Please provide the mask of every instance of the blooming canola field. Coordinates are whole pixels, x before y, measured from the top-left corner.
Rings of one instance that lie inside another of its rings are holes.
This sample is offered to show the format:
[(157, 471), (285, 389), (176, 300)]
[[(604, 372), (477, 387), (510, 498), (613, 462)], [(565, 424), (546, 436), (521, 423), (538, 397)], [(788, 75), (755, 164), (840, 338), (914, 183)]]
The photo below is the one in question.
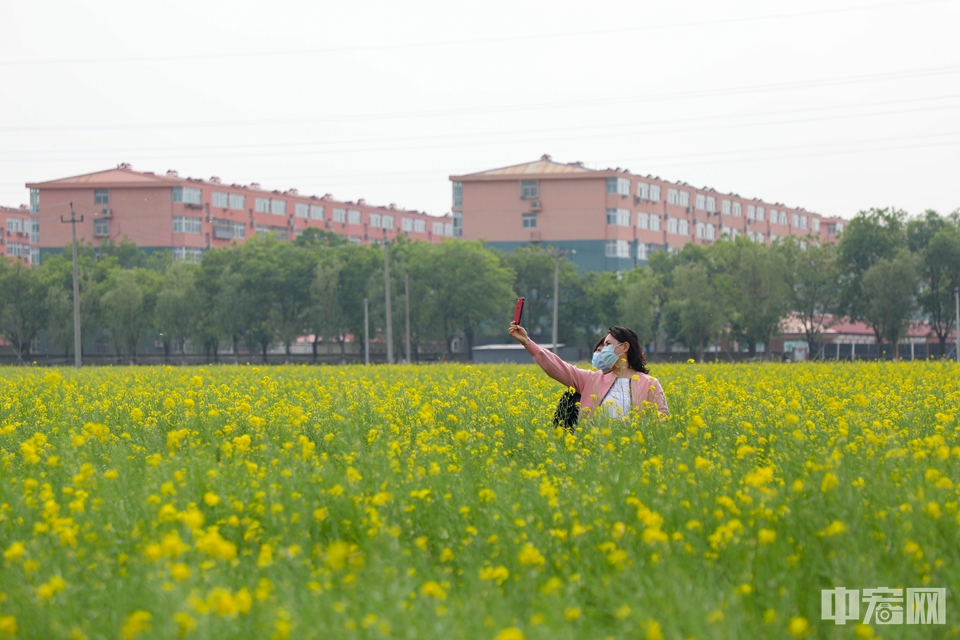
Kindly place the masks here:
[[(533, 366), (483, 366), (116, 368), (74, 370), (8, 369), (0, 372), (0, 638), (478, 638), (503, 640), (574, 638), (924, 638), (960, 636), (960, 511), (960, 370), (952, 363), (897, 363), (656, 365), (672, 412), (666, 419), (648, 411), (623, 420), (584, 420), (572, 435), (550, 423), (562, 388)], [(821, 589), (940, 587), (947, 589), (945, 625), (892, 625), (850, 619), (844, 626), (821, 618)]]

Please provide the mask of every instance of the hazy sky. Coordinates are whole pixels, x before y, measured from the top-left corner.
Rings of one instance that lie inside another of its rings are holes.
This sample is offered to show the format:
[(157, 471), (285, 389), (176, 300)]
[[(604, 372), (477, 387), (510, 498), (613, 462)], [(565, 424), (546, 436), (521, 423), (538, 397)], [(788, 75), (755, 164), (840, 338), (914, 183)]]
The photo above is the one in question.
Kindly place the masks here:
[(870, 206), (897, 206), (915, 213), (931, 207), (945, 213), (960, 207), (960, 0), (879, 0), (601, 2), (480, 2), (272, 2), (169, 0), (165, 2), (0, 0), (0, 205), (27, 203), (26, 183), (86, 173), (128, 162), (136, 169), (245, 183), (256, 181), (270, 189), (298, 188), (300, 192), (443, 213), (450, 209), (450, 176), (534, 160), (545, 152), (562, 162), (579, 160), (594, 168), (617, 167), (847, 218)]

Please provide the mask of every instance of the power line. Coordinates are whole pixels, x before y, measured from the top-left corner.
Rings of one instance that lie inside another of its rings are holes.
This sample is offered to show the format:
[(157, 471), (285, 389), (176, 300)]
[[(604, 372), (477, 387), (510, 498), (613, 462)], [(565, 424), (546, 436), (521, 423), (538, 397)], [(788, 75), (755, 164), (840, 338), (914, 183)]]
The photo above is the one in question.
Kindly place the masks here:
[(449, 116), (558, 108), (568, 108), (581, 106), (640, 103), (667, 100), (685, 100), (694, 98), (771, 92), (839, 85), (845, 85), (956, 74), (960, 72), (960, 66), (921, 68), (811, 80), (805, 80), (693, 91), (673, 92), (616, 98), (602, 98), (576, 101), (566, 100), (552, 102), (526, 103), (469, 108), (399, 112), (385, 112), (373, 114), (344, 114), (328, 116), (224, 121), (190, 121), (159, 123), (120, 123), (93, 125), (68, 125), (18, 126), (0, 127), (0, 132), (77, 131), (129, 130), (227, 127), (278, 124), (302, 124), (328, 122), (366, 121), (373, 120)]
[(390, 44), (325, 47), (284, 51), (237, 52), (152, 56), (117, 56), (82, 58), (67, 58), (40, 60), (12, 60), (0, 61), (0, 66), (27, 66), (46, 65), (160, 62), (206, 59), (227, 59), (309, 55), (315, 54), (420, 49), (453, 46), (460, 48), (467, 45), (500, 44), (508, 42), (522, 42), (590, 36), (605, 36), (630, 33), (673, 30), (694, 27), (705, 27), (729, 24), (757, 22), (894, 8), (905, 6), (915, 6), (953, 2), (957, 0), (907, 0), (905, 1), (786, 13), (645, 25), (641, 27), (628, 27), (613, 29), (564, 32), (483, 38), (471, 38), (425, 42), (403, 42)]
[[(960, 98), (960, 93), (944, 96), (821, 107), (817, 107), (745, 114), (733, 114), (717, 116), (679, 118), (641, 122), (592, 125), (577, 127), (555, 127), (543, 129), (518, 129), (472, 133), (394, 137), (359, 140), (336, 140), (332, 141), (226, 145), (208, 145), (196, 147), (155, 147), (99, 149), (98, 154), (114, 154), (127, 156), (131, 154), (169, 151), (177, 153), (171, 158), (210, 157), (184, 154), (191, 151), (217, 151), (219, 156), (226, 151), (257, 150), (363, 143), (405, 143), (430, 140), (443, 140), (448, 142), (457, 138), (481, 138), (482, 144), (499, 143), (490, 141), (491, 136), (514, 136), (518, 134), (550, 134), (560, 132), (601, 130), (614, 129), (617, 136), (644, 133), (648, 131), (624, 131), (628, 127), (659, 127), (663, 125), (705, 122), (721, 122), (747, 118), (748, 122), (724, 125), (727, 129), (777, 125), (924, 112), (958, 108), (959, 104), (953, 104), (922, 108), (875, 112), (861, 112), (812, 118), (759, 122), (756, 118), (771, 116), (819, 112), (840, 109), (844, 110), (872, 106), (881, 106)], [(18, 163), (28, 155), (41, 156), (51, 151), (0, 151), (0, 155), (15, 156)], [(90, 149), (57, 149), (61, 153), (89, 153)], [(389, 147), (357, 148), (356, 151), (371, 151), (390, 150)], [(46, 161), (54, 160), (61, 161), (92, 159), (88, 158), (42, 158)], [(441, 147), (462, 146), (456, 142), (452, 142)], [(331, 147), (330, 151), (345, 152), (351, 151)], [(700, 129), (684, 127), (682, 131), (695, 131)], [(657, 129), (656, 133), (674, 131)], [(607, 137), (602, 134), (584, 137)], [(529, 138), (525, 140), (535, 141), (539, 138)]]

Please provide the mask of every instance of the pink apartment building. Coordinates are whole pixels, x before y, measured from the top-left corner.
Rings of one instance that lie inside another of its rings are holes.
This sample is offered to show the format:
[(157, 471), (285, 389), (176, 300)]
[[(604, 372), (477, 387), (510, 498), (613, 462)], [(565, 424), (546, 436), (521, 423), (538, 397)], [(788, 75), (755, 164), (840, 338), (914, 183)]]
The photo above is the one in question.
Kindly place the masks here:
[(829, 218), (798, 208), (704, 188), (697, 188), (683, 182), (672, 183), (653, 176), (640, 176), (621, 169), (592, 170), (579, 163), (558, 163), (546, 154), (538, 161), (465, 175), (449, 176), (453, 184), (453, 235), (471, 240), (483, 239), (493, 246), (507, 251), (531, 243), (545, 243), (555, 247), (576, 250), (572, 260), (586, 270), (625, 270), (646, 262), (652, 251), (676, 251), (688, 243), (709, 244), (725, 236), (733, 238), (741, 235), (764, 244), (786, 236), (827, 241), (843, 230), (841, 218)]
[(248, 185), (226, 184), (215, 176), (207, 180), (181, 177), (172, 169), (164, 174), (135, 171), (126, 163), (117, 168), (68, 178), (29, 184), (32, 216), (38, 221), (35, 247), (42, 252), (63, 250), (71, 241), (70, 225), (61, 223), (61, 216), (69, 220), (71, 203), (77, 216), (85, 218), (77, 227), (78, 237), (98, 248), (106, 238), (117, 243), (126, 238), (145, 250), (171, 250), (175, 259), (198, 263), (205, 250), (243, 241), (253, 235), (273, 233), (285, 239), (293, 239), (308, 228), (326, 229), (345, 236), (357, 244), (393, 240), (400, 233), (418, 240), (437, 242), (453, 235), (451, 216), (436, 217), (420, 212), (368, 204), (362, 198), (356, 202), (340, 202), (328, 194), (321, 197), (302, 195), (296, 190), (268, 191), (255, 182)]
[(37, 259), (36, 236), (36, 218), (31, 216), (31, 211), (26, 205), (22, 205), (18, 208), (0, 206), (0, 255), (14, 258), (29, 264), (35, 263)]

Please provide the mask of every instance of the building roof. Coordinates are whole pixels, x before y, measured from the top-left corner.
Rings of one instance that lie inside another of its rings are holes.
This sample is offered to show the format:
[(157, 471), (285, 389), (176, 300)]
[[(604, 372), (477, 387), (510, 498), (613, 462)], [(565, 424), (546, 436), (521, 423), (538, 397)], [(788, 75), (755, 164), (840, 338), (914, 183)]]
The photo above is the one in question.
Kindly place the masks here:
[[(551, 157), (545, 154), (537, 161), (524, 163), (461, 176), (463, 178), (474, 178), (532, 175), (583, 174), (597, 173), (596, 171), (583, 167), (580, 162), (568, 163), (561, 163), (553, 161)], [(450, 176), (454, 178), (458, 176)]]
[(360, 198), (356, 203), (349, 201), (345, 202), (335, 199), (330, 193), (320, 197), (301, 194), (294, 188), (282, 193), (280, 190), (268, 191), (255, 182), (248, 185), (230, 184), (222, 183), (219, 178), (213, 177), (208, 180), (179, 176), (178, 171), (170, 170), (164, 174), (136, 171), (128, 164), (124, 163), (112, 169), (44, 182), (27, 183), (26, 188), (58, 189), (81, 188), (119, 188), (173, 186), (179, 185), (190, 186), (205, 186), (215, 188), (261, 192), (268, 195), (272, 193), (302, 200), (326, 201), (335, 204), (352, 205), (405, 214), (415, 214), (424, 215), (437, 220), (450, 220), (450, 214), (434, 215), (419, 211), (400, 208), (393, 204), (387, 205), (373, 205)]
[(87, 174), (38, 183), (27, 183), (27, 188), (40, 188), (49, 189), (87, 187), (111, 187), (154, 186), (176, 184), (180, 184), (186, 181), (174, 175), (157, 175), (151, 172), (141, 172), (132, 170), (129, 165), (122, 164), (116, 168)]
[[(824, 318), (824, 323), (821, 331), (822, 335), (839, 336), (851, 336), (876, 337), (873, 329), (864, 322), (851, 322), (846, 318), (836, 318), (828, 313)], [(928, 338), (934, 334), (929, 323), (923, 322), (910, 322), (903, 338)], [(790, 315), (781, 322), (781, 335), (803, 335), (804, 331), (802, 323), (797, 315)]]

